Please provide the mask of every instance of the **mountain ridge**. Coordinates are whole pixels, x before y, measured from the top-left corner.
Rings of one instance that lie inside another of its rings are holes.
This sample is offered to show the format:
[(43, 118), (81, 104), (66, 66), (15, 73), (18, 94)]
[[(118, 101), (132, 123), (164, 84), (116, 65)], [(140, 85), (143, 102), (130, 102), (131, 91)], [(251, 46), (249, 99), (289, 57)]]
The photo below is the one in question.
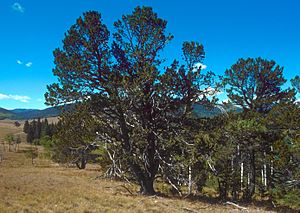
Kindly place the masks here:
[[(20, 120), (24, 120), (41, 118), (54, 117), (59, 116), (62, 112), (64, 110), (68, 110), (72, 108), (72, 105), (67, 105), (63, 107), (51, 107), (44, 109), (21, 109), (19, 108), (11, 110), (8, 110), (0, 107), (0, 120), (7, 119)], [(222, 114), (224, 114), (224, 112), (242, 112), (241, 108), (231, 105), (218, 104), (212, 107), (207, 107), (198, 103), (193, 106), (195, 115), (199, 117), (213, 117)]]
[(57, 107), (51, 107), (44, 109), (16, 109), (10, 110), (3, 108), (0, 107), (0, 120), (8, 119), (19, 120), (35, 119), (39, 118), (54, 117), (60, 115), (62, 111), (63, 110)]

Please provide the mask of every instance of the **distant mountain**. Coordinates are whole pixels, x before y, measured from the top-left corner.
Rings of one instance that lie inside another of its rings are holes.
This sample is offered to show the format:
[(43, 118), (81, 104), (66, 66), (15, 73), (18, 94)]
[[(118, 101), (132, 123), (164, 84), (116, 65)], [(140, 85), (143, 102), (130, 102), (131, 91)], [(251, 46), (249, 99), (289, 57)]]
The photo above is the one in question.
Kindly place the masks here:
[(3, 108), (0, 108), (0, 120), (7, 119), (23, 120), (32, 119), (43, 118), (48, 117), (52, 117), (59, 116), (62, 110), (59, 108), (55, 107), (51, 107), (43, 110), (31, 109), (21, 109), (7, 110)]
[[(7, 119), (24, 120), (41, 118), (50, 117), (55, 117), (60, 115), (63, 109), (55, 107), (51, 107), (42, 110), (32, 109), (19, 109), (9, 110), (2, 108), (0, 108), (0, 120)], [(221, 104), (211, 107), (207, 107), (200, 104), (196, 104), (193, 106), (195, 115), (199, 117), (212, 117), (217, 116), (226, 112), (240, 112), (243, 110), (242, 109), (233, 105), (225, 105)], [(73, 105), (68, 105), (64, 107), (64, 110), (68, 110), (72, 109)]]
[(14, 110), (9, 110), (12, 112), (18, 114), (18, 113), (22, 113), (26, 112), (35, 111), (35, 109), (12, 109)]
[(48, 117), (54, 117), (60, 115), (61, 111), (61, 109), (54, 107), (50, 107), (52, 108), (47, 108), (43, 110), (39, 110), (29, 109), (28, 110), (24, 109), (20, 109), (12, 110), (17, 116), (18, 118), (25, 119), (32, 119)]
[(9, 110), (3, 109), (5, 108), (0, 108), (0, 120), (7, 119), (13, 119), (15, 118), (15, 114)]
[(236, 106), (228, 104), (224, 105), (225, 104), (218, 104), (212, 107), (206, 106), (199, 104), (195, 103), (193, 107), (195, 115), (199, 117), (205, 117), (209, 118), (230, 112), (241, 112), (242, 110), (242, 109)]

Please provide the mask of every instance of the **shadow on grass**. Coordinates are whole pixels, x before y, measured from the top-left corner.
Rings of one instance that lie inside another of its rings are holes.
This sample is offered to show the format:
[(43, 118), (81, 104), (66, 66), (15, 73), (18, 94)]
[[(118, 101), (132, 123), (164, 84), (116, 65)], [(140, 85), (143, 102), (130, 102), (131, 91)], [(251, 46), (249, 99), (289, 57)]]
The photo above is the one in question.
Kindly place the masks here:
[[(157, 193), (157, 195), (155, 196), (169, 199), (173, 199), (186, 200), (192, 202), (201, 202), (211, 206), (216, 205), (224, 205), (228, 206), (230, 204), (226, 204), (227, 201), (229, 201), (236, 204), (241, 207), (250, 208), (256, 207), (262, 209), (266, 211), (272, 211), (280, 213), (299, 213), (299, 211), (283, 206), (277, 206), (275, 207), (273, 202), (269, 200), (264, 201), (260, 201), (256, 200), (247, 202), (245, 201), (238, 201), (236, 202), (231, 200), (227, 200), (225, 201), (215, 197), (211, 197), (206, 195), (191, 195), (193, 194), (180, 196), (178, 195), (173, 195), (162, 193)], [(234, 209), (238, 207), (234, 207), (231, 205)], [(138, 195), (133, 195), (136, 196)]]
[[(228, 201), (229, 201), (234, 203), (238, 205), (246, 208), (251, 207), (257, 207), (262, 209), (266, 211), (273, 211), (281, 213), (299, 213), (299, 211), (292, 209), (288, 207), (282, 206), (277, 206), (275, 207), (273, 202), (270, 200), (260, 201), (256, 200), (247, 202), (245, 201), (239, 201), (235, 202), (231, 200), (229, 200), (225, 201), (218, 198), (210, 197), (206, 195), (189, 195), (187, 196), (183, 196), (182, 199), (185, 199), (193, 202), (197, 202), (198, 201), (212, 205), (218, 204), (221, 205), (229, 205), (225, 203)], [(169, 198), (172, 198), (172, 196), (170, 197), (169, 195)]]

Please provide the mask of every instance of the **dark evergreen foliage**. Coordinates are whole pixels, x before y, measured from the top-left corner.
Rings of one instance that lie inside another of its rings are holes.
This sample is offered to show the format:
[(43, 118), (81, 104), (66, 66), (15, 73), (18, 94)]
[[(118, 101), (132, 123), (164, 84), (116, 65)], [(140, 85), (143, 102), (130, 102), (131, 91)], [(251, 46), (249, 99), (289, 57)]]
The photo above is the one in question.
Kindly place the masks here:
[(163, 20), (149, 7), (136, 7), (132, 14), (125, 15), (114, 24), (116, 31), (113, 35), (113, 42), (111, 47), (108, 42), (110, 34), (107, 27), (103, 24), (100, 13), (92, 11), (83, 14), (70, 29), (63, 41), (63, 48), (54, 50), (56, 68), (52, 72), (59, 78), (59, 82), (48, 86), (48, 91), (45, 96), (48, 104), (55, 105), (71, 102), (88, 102), (90, 106), (89, 113), (93, 114), (102, 125), (99, 129), (100, 136), (109, 140), (122, 142), (119, 148), (125, 164), (129, 166), (130, 170), (140, 185), (142, 194), (154, 194), (153, 182), (160, 169), (170, 164), (162, 162), (170, 161), (172, 153), (165, 153), (165, 149), (170, 138), (179, 133), (184, 128), (186, 119), (190, 119), (193, 103), (202, 101), (208, 103), (209, 90), (213, 85), (214, 74), (210, 72), (204, 75), (201, 70), (194, 67), (196, 62), (201, 62), (205, 55), (202, 45), (196, 42), (184, 42), (182, 51), (187, 65), (180, 65), (176, 60), (164, 71), (159, 70), (163, 61), (159, 56), (160, 53), (173, 36), (166, 33), (167, 22)]
[[(136, 7), (132, 14), (125, 15), (114, 24), (115, 32), (110, 44), (110, 33), (98, 12), (92, 11), (84, 13), (69, 30), (65, 36), (62, 47), (54, 51), (55, 62), (54, 75), (58, 77), (59, 82), (48, 86), (48, 91), (45, 95), (48, 104), (55, 106), (74, 103), (74, 111), (63, 114), (54, 135), (54, 127), (46, 122), (33, 121), (26, 129), (31, 143), (38, 134), (53, 136), (54, 141), (51, 147), (56, 160), (62, 162), (75, 162), (80, 169), (84, 169), (93, 149), (97, 148), (101, 160), (112, 176), (134, 178), (140, 186), (140, 193), (150, 195), (155, 194), (154, 182), (158, 176), (171, 185), (174, 190), (181, 194), (183, 186), (188, 186), (190, 194), (194, 185), (199, 193), (209, 183), (214, 183), (221, 199), (251, 200), (257, 192), (272, 199), (288, 199), (298, 194), (300, 185), (300, 140), (299, 106), (295, 102), (295, 91), (299, 90), (299, 77), (295, 77), (291, 82), (295, 89), (282, 89), (287, 80), (283, 77), (283, 67), (277, 65), (275, 61), (258, 58), (240, 59), (225, 72), (223, 83), (229, 98), (229, 103), (219, 104), (214, 96), (219, 90), (220, 85), (215, 81), (216, 77), (212, 72), (204, 72), (196, 64), (203, 61), (205, 54), (203, 45), (197, 42), (184, 42), (182, 48), (184, 65), (176, 61), (162, 70), (163, 59), (159, 55), (173, 36), (166, 32), (167, 22), (161, 18), (148, 7)], [(219, 112), (212, 112), (212, 116), (196, 116), (196, 111), (203, 111), (202, 108), (209, 109), (219, 108)]]
[(42, 138), (46, 136), (52, 137), (56, 129), (55, 124), (49, 124), (47, 119), (45, 119), (41, 121), (41, 119), (36, 120), (38, 121), (34, 120), (30, 122), (27, 120), (25, 121), (23, 129), (23, 132), (27, 134), (26, 139), (27, 143), (28, 143), (32, 144), (34, 140), (40, 141), (39, 140)]

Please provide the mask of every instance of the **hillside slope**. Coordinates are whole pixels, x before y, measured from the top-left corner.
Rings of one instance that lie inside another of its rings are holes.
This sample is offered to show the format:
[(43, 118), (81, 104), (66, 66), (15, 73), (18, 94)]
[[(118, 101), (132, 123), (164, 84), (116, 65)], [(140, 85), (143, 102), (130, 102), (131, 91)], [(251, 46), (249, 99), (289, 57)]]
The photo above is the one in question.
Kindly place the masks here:
[[(166, 196), (155, 196), (149, 197), (138, 195), (138, 187), (134, 184), (106, 179), (98, 178), (101, 173), (101, 167), (89, 164), (86, 170), (79, 170), (72, 168), (61, 167), (41, 157), (35, 160), (35, 164), (31, 165), (31, 159), (27, 157), (31, 146), (26, 144), (21, 144), (20, 152), (6, 152), (4, 161), (0, 165), (0, 212), (158, 212), (174, 213), (187, 212), (241, 212), (238, 208), (232, 205), (228, 205), (213, 199), (210, 200), (197, 198), (191, 199), (165, 195)], [(263, 213), (276, 211), (252, 205), (246, 206), (247, 210), (241, 211), (244, 212), (258, 212)]]
[(5, 108), (0, 108), (0, 120), (7, 119), (13, 119), (17, 117), (15, 113), (14, 113), (9, 110), (3, 109)]
[(21, 109), (7, 110), (3, 108), (0, 108), (0, 120), (6, 119), (23, 120), (33, 119), (49, 117), (55, 117), (60, 115), (62, 110), (59, 108), (54, 107), (50, 107), (42, 110), (32, 109)]
[[(21, 109), (7, 110), (3, 108), (0, 108), (0, 120), (7, 119), (25, 120), (49, 117), (54, 117), (59, 116), (63, 110), (64, 110), (68, 110), (72, 109), (73, 105), (67, 105), (62, 108), (64, 109), (53, 107), (52, 107), (41, 110), (33, 109)], [(225, 111), (231, 111), (240, 112), (241, 110), (240, 108), (233, 106), (227, 106), (220, 104), (214, 107), (210, 108), (199, 104), (195, 104), (194, 107), (194, 113), (199, 117), (211, 117), (216, 116), (221, 114)]]

